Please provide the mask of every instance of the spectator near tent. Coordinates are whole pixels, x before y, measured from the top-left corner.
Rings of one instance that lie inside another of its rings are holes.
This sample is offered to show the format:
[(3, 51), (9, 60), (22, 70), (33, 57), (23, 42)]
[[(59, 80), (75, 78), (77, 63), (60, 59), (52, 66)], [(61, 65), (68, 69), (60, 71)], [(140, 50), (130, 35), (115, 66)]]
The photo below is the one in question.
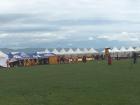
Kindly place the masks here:
[(87, 62), (86, 56), (83, 56), (82, 60), (84, 64), (85, 63)]
[(9, 59), (7, 59), (6, 64), (7, 64), (7, 68), (10, 68), (10, 63)]
[(133, 54), (133, 64), (136, 64), (137, 62), (137, 53), (135, 51)]

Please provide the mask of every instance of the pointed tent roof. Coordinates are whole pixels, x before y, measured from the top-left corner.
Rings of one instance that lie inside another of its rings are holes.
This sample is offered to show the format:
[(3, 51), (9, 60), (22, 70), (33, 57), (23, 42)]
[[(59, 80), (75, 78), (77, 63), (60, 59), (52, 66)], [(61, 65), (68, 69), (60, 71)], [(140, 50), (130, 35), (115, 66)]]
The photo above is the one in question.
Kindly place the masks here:
[(46, 48), (45, 53), (52, 53), (47, 49)]
[(37, 52), (37, 54), (41, 54), (52, 53), (47, 49), (44, 51)]
[(129, 52), (132, 52), (137, 51), (132, 47), (130, 46), (128, 49)]
[(60, 53), (60, 55), (66, 54), (66, 52), (64, 48), (62, 49), (61, 49), (59, 53)]
[(71, 48), (65, 53), (68, 54), (74, 54), (74, 52), (72, 48)]
[(94, 48), (90, 48), (88, 52), (91, 53), (97, 53), (99, 52), (94, 49)]
[(127, 50), (123, 45), (120, 50), (120, 52), (127, 52)]
[(77, 48), (74, 53), (77, 54), (82, 54), (82, 50), (81, 52), (80, 48)]
[(89, 53), (88, 49), (86, 48), (84, 48), (82, 52), (82, 53), (86, 54)]
[(59, 53), (57, 49), (53, 49), (52, 53), (56, 54), (60, 54)]
[(136, 47), (135, 50), (139, 52), (140, 51), (140, 47)]
[(120, 52), (120, 51), (117, 47), (113, 47), (112, 51), (110, 52)]
[(23, 52), (21, 52), (20, 55), (21, 57), (26, 58), (30, 58), (30, 57), (27, 53)]

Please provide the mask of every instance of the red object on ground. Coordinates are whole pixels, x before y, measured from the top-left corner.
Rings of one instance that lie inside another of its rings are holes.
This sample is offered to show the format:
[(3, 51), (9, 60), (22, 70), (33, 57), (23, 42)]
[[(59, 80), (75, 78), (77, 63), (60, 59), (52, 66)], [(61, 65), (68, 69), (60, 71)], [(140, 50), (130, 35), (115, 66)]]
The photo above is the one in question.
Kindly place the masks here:
[(112, 65), (112, 60), (111, 56), (108, 56), (108, 65)]

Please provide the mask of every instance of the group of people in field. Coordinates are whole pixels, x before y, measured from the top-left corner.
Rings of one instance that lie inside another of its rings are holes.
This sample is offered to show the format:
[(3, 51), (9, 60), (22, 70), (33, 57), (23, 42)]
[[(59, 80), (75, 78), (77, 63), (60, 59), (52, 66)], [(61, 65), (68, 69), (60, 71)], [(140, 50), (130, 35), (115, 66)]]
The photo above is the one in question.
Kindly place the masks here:
[[(133, 64), (136, 64), (137, 63), (138, 55), (135, 51), (132, 56), (133, 62)], [(108, 56), (107, 54), (108, 65), (112, 65), (112, 58), (110, 54)], [(119, 60), (120, 58), (119, 59), (118, 55), (116, 59)]]
[[(80, 56), (82, 57), (76, 56), (69, 56), (71, 57), (65, 56), (58, 56), (58, 64), (62, 64), (71, 63), (75, 63), (82, 62), (86, 63), (87, 62), (87, 58), (89, 57), (85, 56)], [(91, 58), (92, 58), (92, 57), (91, 56)]]
[(48, 64), (49, 60), (48, 62), (48, 58), (44, 58), (40, 59), (23, 59), (12, 61), (9, 60), (11, 59), (7, 60), (7, 67), (20, 67), (24, 66), (25, 67), (29, 67), (35, 65), (42, 65), (40, 64), (44, 65), (42, 64)]
[(79, 58), (78, 56), (70, 56), (72, 57), (64, 56), (58, 56), (58, 64), (69, 63), (77, 63)]
[[(7, 60), (7, 67), (18, 67), (16, 66), (21, 67), (23, 66), (24, 67), (28, 67), (36, 65), (42, 65), (49, 64), (49, 57), (47, 58), (41, 58), (31, 59), (27, 59), (17, 60), (12, 62), (9, 60)], [(80, 56), (57, 56), (57, 63), (60, 64), (76, 63), (81, 62), (85, 63), (89, 60), (87, 60), (88, 56), (84, 55), (82, 56), (78, 57)], [(108, 56), (98, 55), (93, 55), (89, 57), (93, 59), (92, 60), (98, 61), (99, 60), (103, 60), (107, 59), (106, 60), (108, 64), (108, 65), (112, 65), (113, 58), (112, 58), (110, 54), (106, 55)], [(137, 63), (137, 59), (138, 57), (137, 53), (133, 53), (132, 59), (133, 57), (133, 63), (135, 64)], [(117, 58), (114, 58), (118, 60), (119, 60), (118, 56)]]
[[(18, 59), (13, 61), (10, 59), (7, 60), (7, 67), (28, 67), (36, 65), (45, 65), (51, 63), (49, 61), (49, 57), (47, 58), (43, 58), (29, 59)], [(87, 58), (90, 58), (98, 60), (99, 58), (99, 56), (89, 56), (91, 57), (84, 55), (82, 56), (57, 56), (57, 63), (60, 64), (76, 63), (81, 62), (86, 63), (87, 62)]]

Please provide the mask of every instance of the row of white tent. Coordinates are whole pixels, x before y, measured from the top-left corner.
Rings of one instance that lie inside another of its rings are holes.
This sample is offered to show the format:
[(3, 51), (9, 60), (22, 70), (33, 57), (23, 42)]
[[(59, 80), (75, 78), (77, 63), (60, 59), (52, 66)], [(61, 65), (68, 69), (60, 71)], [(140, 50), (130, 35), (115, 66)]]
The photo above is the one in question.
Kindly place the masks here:
[[(112, 48), (114, 49), (109, 49), (109, 53), (110, 52), (112, 57), (132, 57), (134, 52), (140, 52), (140, 47), (138, 47), (134, 48), (130, 46), (129, 48), (122, 47), (119, 49), (116, 47)], [(105, 51), (105, 50), (103, 50), (102, 52), (104, 55)]]
[[(51, 50), (53, 51), (49, 51), (47, 48), (45, 51), (41, 52), (37, 52), (38, 54), (41, 53), (53, 53), (57, 55), (67, 55), (82, 54), (99, 54), (99, 51), (98, 51), (93, 48), (87, 49), (89, 48), (85, 48), (81, 50), (82, 49), (78, 48), (75, 50), (74, 50), (71, 48), (66, 51), (64, 48), (59, 51), (56, 49)], [(138, 47), (134, 48), (130, 46), (129, 48), (121, 47), (120, 49), (116, 47), (114, 47), (111, 49), (109, 49), (109, 52), (112, 53), (127, 53), (136, 52), (140, 52), (140, 47)], [(103, 50), (102, 53), (105, 53), (105, 50)]]
[[(122, 47), (119, 49), (116, 47), (112, 48), (114, 49), (109, 49), (110, 54), (111, 53), (122, 52), (140, 52), (140, 47), (138, 47), (134, 48), (130, 46), (129, 48)], [(101, 52), (104, 53), (106, 51), (104, 50)]]
[[(74, 55), (78, 54), (76, 55), (81, 54), (99, 54), (99, 52), (93, 48), (88, 49), (86, 48), (82, 49), (82, 50), (79, 48), (78, 48), (74, 50), (70, 48), (70, 49), (67, 50), (63, 49), (62, 48), (59, 52), (57, 49), (52, 49), (54, 50), (50, 51), (47, 49), (46, 50), (41, 52), (37, 52), (38, 54), (49, 53), (53, 53), (57, 55)], [(137, 48), (129, 47), (130, 48), (121, 47), (119, 50), (117, 47), (113, 47), (115, 48), (109, 50), (110, 54), (111, 52), (112, 57), (118, 57), (116, 56), (123, 57), (127, 57), (129, 53), (129, 56), (132, 56), (133, 52), (140, 52), (140, 47), (135, 47)], [(7, 66), (6, 62), (9, 58), (8, 55), (0, 51), (0, 66), (5, 67)], [(104, 51), (101, 52), (104, 53), (105, 53), (105, 49)]]
[(64, 48), (59, 51), (56, 49), (51, 50), (53, 51), (49, 51), (47, 48), (45, 51), (41, 52), (37, 52), (38, 54), (43, 53), (53, 53), (57, 55), (70, 55), (83, 54), (98, 54), (99, 52), (93, 48), (89, 48), (91, 49), (84, 48), (82, 51), (80, 48), (78, 48), (75, 50), (74, 50), (71, 48), (66, 51)]

